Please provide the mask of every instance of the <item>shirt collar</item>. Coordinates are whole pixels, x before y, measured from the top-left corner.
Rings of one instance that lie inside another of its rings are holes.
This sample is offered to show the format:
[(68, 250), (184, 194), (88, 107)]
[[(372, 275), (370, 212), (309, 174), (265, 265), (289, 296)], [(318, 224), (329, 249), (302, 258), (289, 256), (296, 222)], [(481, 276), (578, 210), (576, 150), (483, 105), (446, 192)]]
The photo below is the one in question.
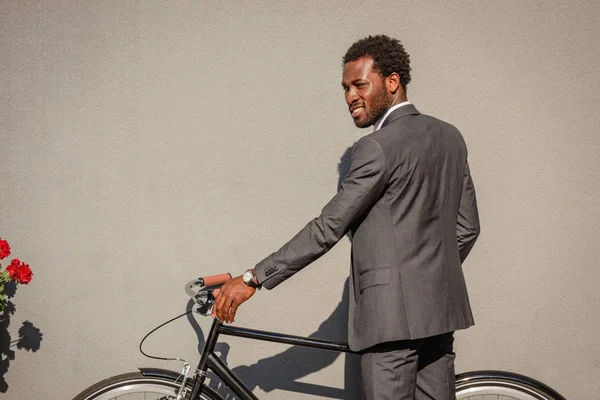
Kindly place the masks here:
[(376, 131), (380, 129), (383, 123), (390, 113), (399, 108), (403, 106), (411, 104), (410, 101), (406, 101), (395, 105), (388, 109), (384, 116), (379, 119), (374, 125), (374, 130), (372, 131)]

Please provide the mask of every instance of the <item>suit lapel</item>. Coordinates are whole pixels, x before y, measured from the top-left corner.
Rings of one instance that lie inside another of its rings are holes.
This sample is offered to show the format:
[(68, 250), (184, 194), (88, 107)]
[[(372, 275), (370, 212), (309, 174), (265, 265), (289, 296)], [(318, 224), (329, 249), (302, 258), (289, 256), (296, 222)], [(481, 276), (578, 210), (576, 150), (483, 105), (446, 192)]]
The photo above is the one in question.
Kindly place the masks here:
[(396, 120), (407, 115), (419, 115), (420, 113), (413, 104), (409, 104), (399, 108), (395, 110), (386, 118), (381, 127), (382, 128), (388, 124)]

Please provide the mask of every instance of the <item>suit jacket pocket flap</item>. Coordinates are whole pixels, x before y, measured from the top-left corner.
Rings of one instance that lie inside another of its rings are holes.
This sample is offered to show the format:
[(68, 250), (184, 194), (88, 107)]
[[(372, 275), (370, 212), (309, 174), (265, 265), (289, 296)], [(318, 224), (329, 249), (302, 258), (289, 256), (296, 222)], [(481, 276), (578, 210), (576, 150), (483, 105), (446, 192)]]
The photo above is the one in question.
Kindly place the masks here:
[(365, 271), (359, 278), (359, 288), (360, 292), (369, 287), (377, 285), (385, 285), (390, 283), (391, 277), (391, 272), (389, 267), (384, 267)]

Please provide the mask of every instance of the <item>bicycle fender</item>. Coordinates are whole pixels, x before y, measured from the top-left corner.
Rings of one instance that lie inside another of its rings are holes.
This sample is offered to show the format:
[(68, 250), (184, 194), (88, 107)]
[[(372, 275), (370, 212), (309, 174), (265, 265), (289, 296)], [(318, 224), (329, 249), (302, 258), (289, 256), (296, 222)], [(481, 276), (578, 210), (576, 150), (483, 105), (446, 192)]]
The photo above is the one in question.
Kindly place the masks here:
[(144, 368), (140, 367), (139, 370), (143, 376), (156, 377), (164, 378), (176, 382), (180, 382), (183, 377), (181, 373), (170, 370), (163, 369), (159, 368)]

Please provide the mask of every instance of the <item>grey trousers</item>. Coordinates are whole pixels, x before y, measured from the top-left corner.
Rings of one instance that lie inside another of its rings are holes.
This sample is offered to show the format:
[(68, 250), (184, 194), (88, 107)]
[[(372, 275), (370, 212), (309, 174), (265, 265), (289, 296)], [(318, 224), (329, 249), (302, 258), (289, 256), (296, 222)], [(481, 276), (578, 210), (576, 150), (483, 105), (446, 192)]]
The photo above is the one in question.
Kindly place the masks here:
[(363, 382), (364, 400), (455, 400), (455, 382), (453, 342), (453, 332), (440, 335), (422, 339), (382, 343), (363, 351), (361, 358), (361, 371)]

